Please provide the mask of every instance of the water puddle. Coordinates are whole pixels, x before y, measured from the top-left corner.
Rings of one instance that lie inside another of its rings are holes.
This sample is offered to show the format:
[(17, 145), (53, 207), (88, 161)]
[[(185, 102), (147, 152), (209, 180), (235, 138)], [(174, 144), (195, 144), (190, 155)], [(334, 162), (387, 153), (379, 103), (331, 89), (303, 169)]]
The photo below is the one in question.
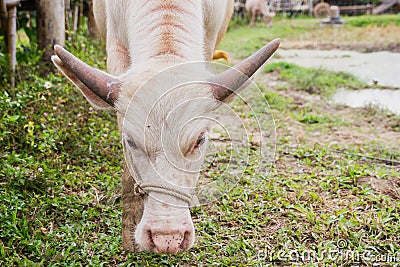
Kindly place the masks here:
[(288, 50), (280, 49), (277, 54), (281, 57), (274, 59), (278, 61), (284, 61), (296, 64), (305, 67), (323, 68), (328, 70), (348, 72), (371, 84), (377, 84), (383, 86), (400, 87), (400, 53), (394, 53), (385, 51), (370, 53), (362, 53), (351, 51), (329, 50), (306, 50), (292, 49)]
[(332, 96), (331, 100), (336, 103), (340, 104), (344, 104), (354, 108), (357, 107), (372, 106), (387, 110), (400, 115), (400, 90), (374, 89), (352, 90), (348, 90), (340, 88), (342, 89), (337, 89), (336, 93)]

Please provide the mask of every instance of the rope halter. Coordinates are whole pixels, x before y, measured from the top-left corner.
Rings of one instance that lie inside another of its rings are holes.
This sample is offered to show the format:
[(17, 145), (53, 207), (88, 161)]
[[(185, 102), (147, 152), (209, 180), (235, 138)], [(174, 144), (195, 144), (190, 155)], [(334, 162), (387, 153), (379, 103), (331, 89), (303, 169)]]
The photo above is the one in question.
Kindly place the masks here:
[(160, 193), (172, 196), (187, 203), (190, 207), (192, 205), (193, 195), (184, 190), (179, 189), (177, 186), (174, 186), (162, 183), (150, 182), (144, 182), (142, 183), (137, 183), (135, 186), (135, 193), (140, 194), (148, 194), (152, 192)]

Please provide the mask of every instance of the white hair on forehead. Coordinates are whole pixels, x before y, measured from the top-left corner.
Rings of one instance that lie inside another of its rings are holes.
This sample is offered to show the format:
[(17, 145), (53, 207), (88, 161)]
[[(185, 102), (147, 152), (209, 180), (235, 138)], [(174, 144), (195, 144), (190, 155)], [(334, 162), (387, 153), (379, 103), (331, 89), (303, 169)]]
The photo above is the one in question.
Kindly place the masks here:
[[(215, 106), (210, 87), (206, 82), (212, 74), (207, 71), (204, 63), (200, 62), (179, 65), (167, 68), (155, 74), (151, 71), (145, 72), (140, 68), (141, 76), (130, 75), (130, 80), (125, 81), (123, 93), (120, 96), (116, 104), (120, 110), (125, 110), (124, 118), (129, 121), (129, 131), (133, 132), (137, 132), (135, 135), (142, 133), (142, 138), (138, 138), (143, 139), (144, 128), (146, 131), (146, 135), (149, 134), (148, 138), (156, 140), (160, 138), (158, 130), (166, 123), (171, 127), (176, 127), (183, 124), (194, 117), (202, 115), (205, 111), (210, 110), (210, 106)], [(170, 117), (169, 122), (165, 120)], [(151, 78), (146, 80), (146, 76)]]
[(211, 93), (210, 86), (204, 82), (189, 84), (173, 87), (177, 82), (172, 79), (163, 83), (162, 81), (154, 79), (149, 81), (145, 87), (140, 88), (132, 98), (124, 115), (125, 122), (123, 127), (136, 142), (143, 146), (149, 154), (154, 154), (165, 149), (174, 150), (180, 149), (182, 151), (186, 150), (195, 142), (199, 135), (207, 126), (204, 119), (195, 119), (206, 116), (209, 111), (216, 107), (216, 101), (212, 98)]
[[(155, 103), (159, 97), (175, 88), (188, 83), (199, 82), (206, 82), (212, 75), (207, 69), (210, 64), (206, 62), (195, 62), (184, 64), (179, 64), (171, 66), (170, 64), (150, 61), (140, 65), (134, 65), (136, 67), (131, 69), (126, 73), (119, 77), (123, 82), (123, 87), (119, 98), (116, 102), (117, 109), (121, 111), (127, 108), (134, 95), (135, 97), (148, 103)], [(181, 92), (185, 94), (186, 92)]]

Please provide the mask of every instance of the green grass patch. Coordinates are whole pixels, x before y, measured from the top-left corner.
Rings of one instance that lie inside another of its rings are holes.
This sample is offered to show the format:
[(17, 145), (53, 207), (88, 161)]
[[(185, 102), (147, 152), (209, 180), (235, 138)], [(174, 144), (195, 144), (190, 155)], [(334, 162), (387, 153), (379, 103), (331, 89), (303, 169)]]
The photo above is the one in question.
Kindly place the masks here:
[(279, 37), (280, 38), (284, 38), (303, 33), (311, 29), (318, 27), (312, 19), (301, 19), (302, 23), (299, 23), (295, 20), (289, 20), (283, 17), (279, 17), (274, 19), (274, 26), (268, 28), (264, 23), (258, 23), (255, 27), (251, 27), (243, 22), (241, 21), (239, 25), (233, 21), (227, 33), (221, 43), (219, 48), (234, 54), (235, 58), (244, 58), (250, 55), (263, 46), (269, 41)]
[(282, 79), (286, 80), (292, 88), (306, 91), (310, 93), (315, 93), (322, 94), (326, 96), (332, 94), (336, 88), (361, 88), (367, 86), (353, 75), (345, 72), (334, 72), (325, 70), (321, 68), (318, 69), (301, 67), (295, 64), (284, 62), (274, 62), (269, 64), (264, 68), (264, 72), (269, 73), (274, 71), (278, 72)]
[(275, 92), (267, 91), (264, 96), (266, 100), (272, 109), (280, 110), (284, 110), (288, 109), (289, 106), (292, 101), (291, 100), (291, 99), (280, 96), (279, 94)]
[(400, 14), (396, 14), (398, 15), (390, 15), (368, 16), (362, 16), (346, 17), (345, 19), (348, 25), (348, 26), (357, 27), (362, 27), (373, 26), (384, 27), (389, 25), (393, 25), (400, 26)]

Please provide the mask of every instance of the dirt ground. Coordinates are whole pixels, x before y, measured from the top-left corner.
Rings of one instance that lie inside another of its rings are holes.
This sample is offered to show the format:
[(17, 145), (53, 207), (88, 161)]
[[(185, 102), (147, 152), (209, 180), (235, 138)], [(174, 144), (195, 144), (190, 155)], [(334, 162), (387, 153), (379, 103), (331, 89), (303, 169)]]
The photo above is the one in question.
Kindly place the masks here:
[[(327, 99), (319, 95), (313, 94), (293, 88), (285, 89), (277, 89), (281, 83), (284, 83), (276, 71), (267, 75), (259, 75), (257, 78), (258, 81), (266, 84), (266, 86), (283, 97), (291, 99), (291, 104), (296, 105), (295, 110), (307, 109), (312, 110), (317, 114), (321, 114), (330, 118), (337, 119), (345, 123), (338, 125), (328, 125), (326, 130), (314, 129), (308, 125), (300, 122), (294, 118), (286, 114), (282, 114), (278, 111), (273, 111), (274, 117), (278, 125), (284, 125), (284, 127), (277, 126), (277, 133), (278, 139), (284, 137), (287, 143), (284, 145), (290, 147), (298, 147), (300, 143), (305, 143), (309, 146), (315, 146), (328, 147), (339, 145), (342, 147), (352, 147), (357, 148), (359, 152), (353, 155), (357, 161), (372, 165), (381, 165), (385, 168), (393, 169), (396, 172), (400, 172), (400, 158), (389, 158), (388, 155), (382, 155), (391, 150), (395, 156), (400, 153), (400, 121), (398, 115), (377, 111), (373, 107), (353, 108), (347, 106), (334, 104)], [(400, 199), (400, 177), (394, 175), (387, 175), (384, 179), (374, 176), (366, 176), (360, 177), (357, 181), (358, 185), (368, 184), (375, 192), (387, 195), (395, 199)], [(278, 165), (284, 162), (285, 166), (275, 166), (278, 171), (291, 169), (295, 170), (299, 168), (297, 160), (292, 160), (278, 147), (276, 161)], [(333, 157), (340, 157), (341, 151), (335, 151)], [(381, 150), (382, 154), (378, 154)]]

